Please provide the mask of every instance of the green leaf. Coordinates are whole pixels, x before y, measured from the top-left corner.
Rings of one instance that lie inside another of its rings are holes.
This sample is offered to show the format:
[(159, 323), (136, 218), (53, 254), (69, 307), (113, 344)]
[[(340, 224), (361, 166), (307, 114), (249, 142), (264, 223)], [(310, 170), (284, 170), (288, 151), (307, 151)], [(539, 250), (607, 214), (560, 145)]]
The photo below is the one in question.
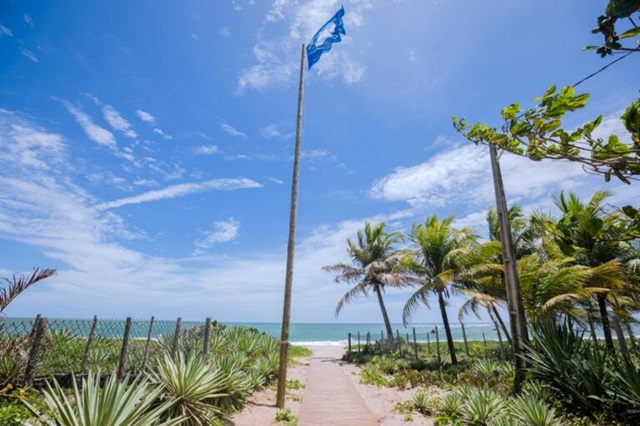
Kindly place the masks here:
[(619, 39), (621, 39), (633, 37), (640, 35), (640, 27), (635, 27), (637, 28), (633, 28), (619, 35)]
[(622, 211), (623, 211), (625, 215), (632, 219), (637, 217), (639, 212), (637, 212), (639, 211), (630, 205), (627, 205), (622, 207)]
[(501, 110), (502, 117), (506, 120), (515, 119), (516, 113), (517, 115), (520, 111), (520, 105), (517, 103), (512, 103), (511, 105)]

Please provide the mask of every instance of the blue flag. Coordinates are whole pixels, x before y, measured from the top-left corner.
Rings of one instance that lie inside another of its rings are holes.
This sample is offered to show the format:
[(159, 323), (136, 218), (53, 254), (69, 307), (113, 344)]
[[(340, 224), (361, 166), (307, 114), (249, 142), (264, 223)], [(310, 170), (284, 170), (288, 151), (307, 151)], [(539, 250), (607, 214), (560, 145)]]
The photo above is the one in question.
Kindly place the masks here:
[(343, 18), (345, 12), (343, 6), (341, 9), (328, 21), (318, 30), (309, 43), (307, 47), (308, 68), (310, 69), (320, 58), (323, 53), (330, 51), (333, 43), (341, 42), (341, 34), (346, 35), (342, 18)]

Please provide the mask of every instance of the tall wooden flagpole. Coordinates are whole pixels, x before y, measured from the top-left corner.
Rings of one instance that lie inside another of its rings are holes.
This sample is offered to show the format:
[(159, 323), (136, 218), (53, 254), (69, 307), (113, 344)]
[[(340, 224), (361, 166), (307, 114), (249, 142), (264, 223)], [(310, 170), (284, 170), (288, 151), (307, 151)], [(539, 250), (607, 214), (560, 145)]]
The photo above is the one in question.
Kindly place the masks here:
[(297, 209), (299, 164), (302, 134), (302, 121), (303, 103), (305, 56), (305, 45), (302, 43), (298, 98), (297, 121), (295, 147), (291, 193), (291, 199), (288, 242), (284, 299), (279, 367), (278, 381), (276, 403), (277, 408), (284, 408), (285, 404), (285, 398), (289, 341), (289, 331), (291, 312), (291, 303), (294, 259)]
[(489, 145), (496, 200), (496, 208), (498, 216), (502, 249), (506, 292), (512, 339), (512, 346), (515, 364), (515, 372), (514, 389), (515, 393), (519, 393), (525, 377), (526, 367), (524, 356), (524, 343), (528, 341), (525, 316), (517, 268), (516, 259), (508, 213), (507, 205), (499, 162), (497, 156), (497, 148), (493, 145)]

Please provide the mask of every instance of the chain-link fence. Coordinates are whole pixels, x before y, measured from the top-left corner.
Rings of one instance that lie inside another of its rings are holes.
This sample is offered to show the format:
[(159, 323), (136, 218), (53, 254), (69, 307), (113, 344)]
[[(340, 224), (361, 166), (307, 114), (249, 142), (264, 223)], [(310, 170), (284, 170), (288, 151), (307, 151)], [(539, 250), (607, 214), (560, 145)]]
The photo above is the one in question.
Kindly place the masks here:
[(0, 389), (8, 384), (23, 384), (39, 387), (45, 378), (56, 377), (62, 385), (70, 385), (73, 375), (80, 375), (91, 370), (100, 370), (106, 373), (116, 372), (120, 377), (142, 371), (155, 354), (163, 350), (174, 352), (178, 346), (180, 339), (196, 327), (204, 328), (204, 336), (208, 336), (211, 330), (211, 319), (201, 322), (184, 322), (179, 318), (173, 321), (151, 319), (147, 320), (134, 320), (130, 318), (124, 320), (100, 319), (96, 316), (92, 320), (74, 319), (49, 319), (39, 316), (35, 318), (0, 318)]

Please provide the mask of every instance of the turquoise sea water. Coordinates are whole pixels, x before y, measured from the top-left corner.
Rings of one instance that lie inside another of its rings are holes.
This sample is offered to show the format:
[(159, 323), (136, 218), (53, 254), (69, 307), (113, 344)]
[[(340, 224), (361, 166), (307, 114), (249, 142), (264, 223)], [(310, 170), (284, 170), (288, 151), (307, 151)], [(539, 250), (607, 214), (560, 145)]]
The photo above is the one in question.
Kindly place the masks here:
[[(372, 340), (379, 339), (384, 327), (382, 323), (342, 323), (292, 323), (290, 329), (290, 342), (297, 344), (345, 345), (351, 332), (353, 342), (357, 341), (358, 332), (363, 342), (369, 332)], [(441, 341), (445, 340), (444, 330), (441, 324), (416, 324), (405, 327), (401, 324), (392, 324), (393, 330), (406, 338), (408, 333), (410, 339), (413, 339), (413, 329), (415, 328), (417, 340), (422, 342), (429, 341), (436, 342), (436, 326)], [(49, 318), (48, 323), (48, 330), (68, 330), (78, 337), (87, 337), (92, 327), (92, 319), (63, 319)], [(15, 334), (29, 334), (33, 325), (34, 318), (1, 318), (0, 335)], [(474, 323), (465, 325), (467, 339), (481, 341), (483, 337), (489, 340), (497, 340), (497, 335), (493, 324)], [(97, 336), (114, 337), (123, 336), (125, 320), (115, 320), (99, 319), (96, 330)], [(281, 323), (223, 323), (229, 327), (234, 325), (252, 327), (278, 338), (281, 334)], [(163, 334), (171, 334), (175, 332), (176, 321), (155, 320), (151, 333), (152, 337)], [(149, 320), (133, 320), (130, 334), (134, 338), (146, 338), (149, 333)], [(463, 340), (461, 327), (459, 323), (453, 323), (452, 328), (453, 339), (459, 341)], [(204, 322), (185, 321), (182, 325), (183, 330), (204, 324)]]

